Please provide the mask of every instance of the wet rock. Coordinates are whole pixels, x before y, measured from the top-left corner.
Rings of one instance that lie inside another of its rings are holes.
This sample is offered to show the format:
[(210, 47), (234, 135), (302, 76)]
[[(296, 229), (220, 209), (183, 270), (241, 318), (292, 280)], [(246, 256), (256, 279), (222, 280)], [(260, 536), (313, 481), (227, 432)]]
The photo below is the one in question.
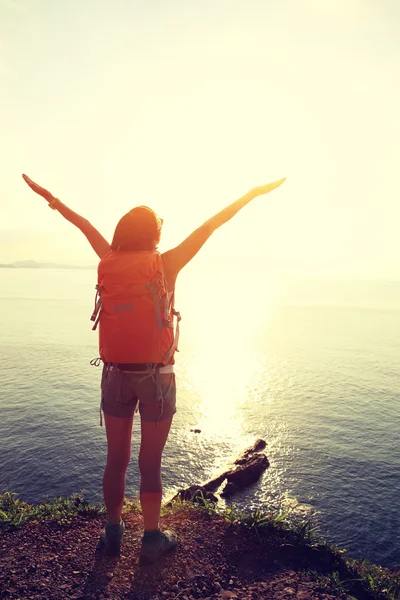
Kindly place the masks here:
[(263, 453), (258, 453), (249, 457), (247, 461), (243, 464), (239, 464), (235, 469), (227, 473), (227, 484), (221, 494), (222, 497), (227, 497), (244, 488), (247, 487), (259, 479), (261, 475), (269, 466), (269, 462), (267, 456)]
[(221, 497), (225, 498), (233, 496), (235, 494), (240, 491), (240, 488), (232, 482), (228, 482), (224, 488), (221, 494)]
[[(166, 505), (170, 506), (173, 500), (178, 499), (199, 503), (203, 503), (203, 498), (217, 504), (218, 499), (214, 494), (226, 479), (227, 483), (221, 495), (223, 497), (228, 497), (233, 495), (258, 480), (261, 475), (269, 466), (269, 462), (267, 456), (260, 451), (266, 447), (266, 442), (259, 438), (251, 447), (244, 451), (243, 455), (234, 462), (235, 468), (224, 472), (217, 477), (201, 485), (192, 485), (184, 490), (180, 490)], [(190, 430), (199, 432), (201, 430)]]
[(235, 460), (234, 464), (245, 464), (251, 455), (252, 455), (259, 452), (265, 448), (266, 444), (265, 440), (259, 439), (254, 443), (255, 444), (246, 450), (245, 450), (242, 456)]
[(202, 486), (204, 490), (211, 492), (215, 492), (226, 478), (228, 471), (222, 474), (216, 478), (213, 478), (215, 479), (209, 481)]

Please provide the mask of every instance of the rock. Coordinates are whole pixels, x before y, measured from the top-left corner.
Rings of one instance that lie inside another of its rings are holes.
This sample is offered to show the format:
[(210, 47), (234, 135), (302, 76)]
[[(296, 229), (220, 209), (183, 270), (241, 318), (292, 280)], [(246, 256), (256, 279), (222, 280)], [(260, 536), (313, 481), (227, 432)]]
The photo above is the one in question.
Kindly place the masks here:
[(232, 482), (228, 482), (223, 490), (221, 494), (221, 497), (225, 498), (233, 496), (235, 494), (240, 491), (240, 488), (233, 483)]
[(184, 565), (185, 574), (186, 578), (191, 579), (193, 579), (194, 576), (193, 572), (187, 564)]
[(229, 590), (221, 590), (219, 593), (218, 597), (217, 595), (218, 600), (233, 600), (238, 598), (237, 594)]
[(196, 433), (201, 433), (201, 430), (197, 428), (193, 429), (192, 429), (189, 431)]
[(244, 464), (252, 454), (259, 452), (265, 448), (266, 447), (266, 443), (263, 439), (258, 439), (254, 444), (253, 446), (244, 451), (243, 455), (237, 459), (235, 460), (234, 464)]
[[(227, 483), (221, 494), (222, 497), (229, 497), (258, 480), (261, 475), (269, 466), (269, 462), (266, 454), (259, 452), (266, 446), (266, 442), (262, 439), (258, 439), (253, 446), (247, 449), (234, 463), (236, 467), (223, 473), (219, 476), (201, 485), (192, 485), (185, 489), (180, 490), (166, 505), (168, 508), (175, 499), (190, 501), (201, 504), (203, 502), (203, 498), (214, 503), (218, 503), (218, 498), (213, 494), (221, 485), (226, 478)], [(201, 432), (198, 428), (190, 431)]]
[(179, 491), (171, 500), (168, 504), (170, 504), (173, 500), (177, 499), (189, 501), (196, 503), (202, 504), (204, 498), (205, 499), (214, 503), (218, 503), (218, 498), (212, 493), (208, 491), (202, 486), (197, 485), (193, 485), (185, 489)]
[(218, 591), (222, 589), (222, 587), (220, 583), (216, 580), (215, 582), (214, 580), (214, 586), (217, 590)]
[(255, 443), (251, 449), (252, 452), (258, 452), (266, 448), (266, 444), (265, 440), (259, 439), (255, 442)]
[(221, 495), (223, 497), (227, 497), (257, 481), (261, 475), (269, 466), (269, 462), (267, 456), (264, 454), (257, 453), (249, 458), (244, 464), (240, 464), (233, 470), (227, 473), (227, 483)]
[(226, 478), (228, 471), (222, 474), (216, 478), (207, 482), (207, 483), (202, 486), (204, 490), (211, 492), (215, 492), (218, 488)]

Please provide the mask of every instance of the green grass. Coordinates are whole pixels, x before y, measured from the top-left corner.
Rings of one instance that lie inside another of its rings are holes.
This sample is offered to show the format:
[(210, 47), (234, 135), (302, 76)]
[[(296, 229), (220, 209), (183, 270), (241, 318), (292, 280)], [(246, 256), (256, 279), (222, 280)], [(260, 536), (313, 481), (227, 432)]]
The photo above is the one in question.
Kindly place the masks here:
[(370, 564), (366, 566), (364, 561), (347, 561), (347, 571), (341, 573), (334, 571), (328, 576), (322, 576), (318, 573), (314, 573), (314, 577), (325, 591), (337, 594), (346, 593), (351, 600), (359, 600), (359, 598), (371, 600), (399, 600), (400, 596), (400, 578), (388, 570), (378, 566)]
[(51, 499), (46, 499), (37, 505), (32, 505), (17, 498), (17, 494), (10, 492), (6, 492), (0, 495), (0, 532), (4, 532), (19, 528), (29, 522), (36, 522), (44, 520), (54, 520), (62, 524), (69, 524), (75, 516), (80, 514), (93, 517), (105, 514), (105, 507), (91, 504), (84, 498), (84, 494), (74, 494), (69, 498), (64, 498), (60, 497)]
[(315, 539), (314, 526), (311, 519), (300, 518), (291, 511), (278, 508), (274, 510), (266, 511), (259, 508), (251, 512), (247, 512), (239, 511), (230, 504), (222, 513), (227, 522), (232, 525), (238, 525), (254, 531), (260, 539), (265, 536), (273, 532), (279, 533), (297, 545), (302, 546), (309, 544)]
[[(400, 574), (396, 575), (385, 569), (366, 560), (349, 561), (350, 568), (357, 572), (361, 578), (365, 583), (368, 590), (371, 594), (373, 598), (378, 598), (384, 597), (390, 600), (398, 600), (400, 597)], [(381, 595), (385, 593), (385, 597)]]

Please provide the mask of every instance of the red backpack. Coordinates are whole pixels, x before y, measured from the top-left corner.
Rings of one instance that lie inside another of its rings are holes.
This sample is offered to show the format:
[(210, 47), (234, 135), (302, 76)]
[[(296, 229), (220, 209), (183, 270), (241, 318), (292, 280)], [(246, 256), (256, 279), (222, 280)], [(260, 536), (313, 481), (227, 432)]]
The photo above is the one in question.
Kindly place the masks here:
[[(110, 251), (100, 262), (98, 268), (98, 279), (95, 308), (91, 318), (94, 322), (93, 331), (99, 323), (99, 353), (102, 360), (107, 363), (128, 364), (167, 364), (174, 361), (174, 353), (178, 348), (180, 314), (173, 308), (174, 294), (168, 294), (161, 255), (156, 251)], [(174, 316), (177, 317), (176, 335), (174, 333)]]

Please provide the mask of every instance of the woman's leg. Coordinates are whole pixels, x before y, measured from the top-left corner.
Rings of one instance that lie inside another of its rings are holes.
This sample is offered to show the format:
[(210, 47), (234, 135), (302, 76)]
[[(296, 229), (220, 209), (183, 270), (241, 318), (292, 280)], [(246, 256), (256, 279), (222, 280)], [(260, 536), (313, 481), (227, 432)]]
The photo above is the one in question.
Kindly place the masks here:
[(120, 521), (125, 491), (125, 480), (127, 467), (130, 459), (132, 427), (133, 425), (133, 416), (124, 418), (117, 417), (104, 413), (108, 447), (107, 460), (103, 478), (103, 486), (104, 500), (107, 510), (109, 523), (117, 525)]
[(168, 437), (172, 421), (172, 416), (169, 419), (161, 420), (158, 423), (153, 421), (141, 421), (141, 444), (139, 456), (139, 467), (141, 476), (140, 497), (145, 531), (154, 531), (158, 529), (162, 495), (161, 463), (163, 450)]

